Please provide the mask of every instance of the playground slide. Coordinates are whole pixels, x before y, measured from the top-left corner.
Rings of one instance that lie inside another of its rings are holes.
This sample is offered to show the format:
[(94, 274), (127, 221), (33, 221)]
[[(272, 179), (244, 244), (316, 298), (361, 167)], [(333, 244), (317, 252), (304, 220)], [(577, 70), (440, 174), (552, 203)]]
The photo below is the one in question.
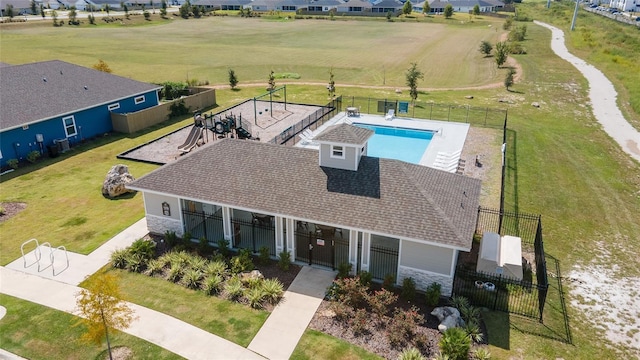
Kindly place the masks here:
[(178, 147), (178, 151), (179, 150), (183, 152), (190, 152), (197, 144), (198, 140), (202, 137), (203, 129), (202, 127), (194, 126), (189, 134), (185, 143)]

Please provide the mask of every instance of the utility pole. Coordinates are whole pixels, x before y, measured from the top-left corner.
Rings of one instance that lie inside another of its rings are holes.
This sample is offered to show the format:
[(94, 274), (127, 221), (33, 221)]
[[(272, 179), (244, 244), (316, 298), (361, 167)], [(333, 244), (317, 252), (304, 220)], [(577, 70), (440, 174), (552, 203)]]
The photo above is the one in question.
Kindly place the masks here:
[(579, 7), (579, 0), (575, 0), (576, 2), (576, 3), (573, 16), (572, 22), (570, 30), (573, 31), (575, 28), (575, 24)]

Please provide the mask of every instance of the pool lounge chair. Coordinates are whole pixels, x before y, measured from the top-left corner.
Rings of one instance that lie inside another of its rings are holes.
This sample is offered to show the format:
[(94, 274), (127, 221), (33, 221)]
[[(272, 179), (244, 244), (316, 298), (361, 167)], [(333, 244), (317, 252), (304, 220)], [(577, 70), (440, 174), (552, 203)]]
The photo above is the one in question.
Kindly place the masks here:
[(303, 144), (312, 145), (310, 144), (315, 144), (315, 143), (312, 138), (309, 137), (303, 133), (299, 133), (298, 135), (302, 141)]
[(310, 139), (312, 139), (314, 137), (313, 132), (309, 129), (307, 128), (302, 131), (303, 134)]
[(394, 117), (395, 110), (393, 109), (389, 109), (387, 114), (385, 116), (385, 120), (389, 121), (393, 119)]

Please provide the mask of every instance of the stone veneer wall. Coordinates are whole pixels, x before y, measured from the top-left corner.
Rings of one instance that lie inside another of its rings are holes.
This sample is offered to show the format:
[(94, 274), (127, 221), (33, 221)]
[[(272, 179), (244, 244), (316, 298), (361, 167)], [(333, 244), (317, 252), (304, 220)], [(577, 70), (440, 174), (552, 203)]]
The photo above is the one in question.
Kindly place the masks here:
[(168, 217), (151, 215), (147, 214), (146, 218), (147, 220), (147, 226), (150, 233), (163, 234), (168, 231), (173, 231), (179, 237), (183, 237), (183, 228), (182, 224), (180, 220), (176, 220)]
[(410, 277), (416, 282), (416, 290), (425, 291), (431, 283), (435, 282), (440, 283), (442, 296), (451, 296), (453, 284), (453, 277), (428, 272), (421, 270), (403, 266), (399, 266), (398, 280), (398, 284), (402, 284), (403, 280)]

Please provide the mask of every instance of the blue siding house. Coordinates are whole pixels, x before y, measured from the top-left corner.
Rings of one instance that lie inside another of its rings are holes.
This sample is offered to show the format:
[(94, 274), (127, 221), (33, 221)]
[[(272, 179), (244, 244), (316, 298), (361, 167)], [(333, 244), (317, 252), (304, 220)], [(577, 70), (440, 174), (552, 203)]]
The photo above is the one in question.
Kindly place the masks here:
[(36, 150), (45, 153), (48, 147), (63, 144), (63, 150), (80, 142), (112, 131), (111, 112), (122, 113), (133, 112), (158, 105), (160, 86), (130, 79), (61, 61), (56, 60), (20, 65), (5, 65), (0, 67), (0, 166), (5, 166), (9, 159), (24, 160), (29, 152)]

